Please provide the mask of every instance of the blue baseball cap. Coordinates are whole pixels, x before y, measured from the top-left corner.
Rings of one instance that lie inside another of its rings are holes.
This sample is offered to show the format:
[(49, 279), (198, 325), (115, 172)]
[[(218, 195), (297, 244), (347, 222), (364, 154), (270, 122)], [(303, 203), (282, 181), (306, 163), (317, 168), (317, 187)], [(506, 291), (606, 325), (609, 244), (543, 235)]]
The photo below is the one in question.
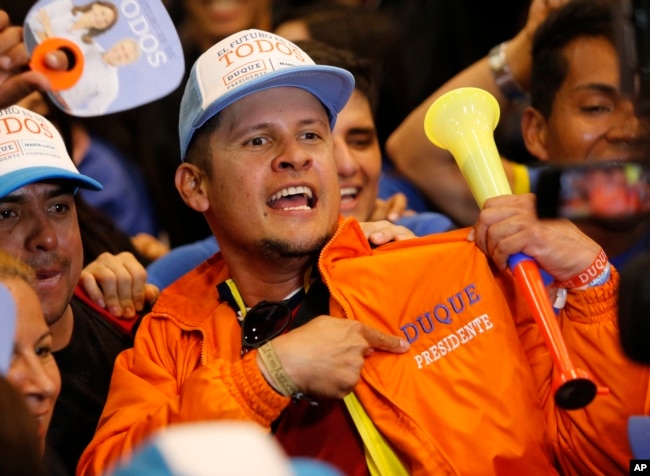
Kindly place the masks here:
[(338, 113), (345, 105), (354, 89), (354, 76), (345, 69), (323, 65), (317, 65), (306, 53), (293, 43), (275, 34), (260, 30), (250, 29), (238, 32), (222, 40), (203, 53), (192, 67), (181, 103), (179, 121), (179, 130), (181, 149), (181, 159), (184, 160), (193, 135), (206, 121), (230, 105), (248, 95), (264, 90), (277, 87), (296, 87), (307, 91), (320, 100), (327, 110), (332, 128)]
[(44, 117), (30, 110), (14, 105), (0, 110), (0, 198), (5, 196), (22, 187), (29, 184), (54, 179), (62, 179), (71, 182), (77, 187), (93, 190), (101, 190), (102, 186), (99, 182), (80, 173), (76, 168), (66, 149), (63, 139), (53, 124)]
[(8, 371), (12, 359), (15, 334), (16, 318), (16, 304), (12, 294), (4, 284), (0, 284), (0, 376), (4, 376)]
[(232, 476), (344, 476), (340, 471), (327, 463), (309, 458), (289, 458), (275, 438), (266, 430), (254, 423), (243, 421), (211, 421), (172, 425), (156, 433), (147, 441), (142, 444), (127, 461), (119, 463), (109, 473), (113, 476), (211, 476), (216, 474)]
[(640, 416), (631, 416), (628, 420), (628, 437), (630, 446), (635, 459), (650, 459), (650, 416)]

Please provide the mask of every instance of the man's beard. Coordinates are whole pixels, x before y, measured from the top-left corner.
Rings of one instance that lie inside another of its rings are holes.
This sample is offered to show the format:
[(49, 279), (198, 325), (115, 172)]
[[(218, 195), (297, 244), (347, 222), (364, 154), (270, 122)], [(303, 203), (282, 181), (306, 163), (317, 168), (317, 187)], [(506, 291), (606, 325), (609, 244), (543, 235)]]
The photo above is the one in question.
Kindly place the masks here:
[(266, 239), (262, 240), (262, 246), (264, 251), (264, 255), (269, 258), (281, 257), (284, 258), (299, 258), (309, 256), (317, 255), (320, 251), (330, 239), (332, 235), (325, 235), (313, 242), (305, 244), (297, 244), (290, 242), (271, 239)]

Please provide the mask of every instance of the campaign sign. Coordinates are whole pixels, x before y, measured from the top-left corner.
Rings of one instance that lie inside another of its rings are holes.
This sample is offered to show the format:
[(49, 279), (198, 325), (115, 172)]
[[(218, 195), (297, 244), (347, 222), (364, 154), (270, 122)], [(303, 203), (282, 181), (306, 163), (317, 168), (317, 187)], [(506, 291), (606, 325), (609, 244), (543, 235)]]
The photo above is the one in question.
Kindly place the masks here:
[(48, 94), (57, 106), (74, 116), (86, 117), (104, 115), (136, 107), (163, 97), (177, 88), (184, 74), (184, 58), (181, 44), (173, 22), (160, 0), (113, 0), (109, 1), (71, 0), (39, 0), (30, 10), (26, 17), (24, 27), (24, 41), (33, 61), (32, 68), (43, 71), (38, 62), (45, 52), (55, 49), (64, 50), (75, 63), (69, 72), (46, 71), (55, 90)]

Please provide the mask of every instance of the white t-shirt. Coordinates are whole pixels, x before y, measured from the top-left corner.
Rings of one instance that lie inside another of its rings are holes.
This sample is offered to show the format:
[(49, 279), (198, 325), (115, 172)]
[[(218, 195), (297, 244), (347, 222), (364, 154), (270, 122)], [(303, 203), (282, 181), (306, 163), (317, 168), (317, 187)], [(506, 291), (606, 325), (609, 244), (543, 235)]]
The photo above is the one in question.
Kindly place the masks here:
[[(73, 40), (78, 43), (82, 42), (81, 37), (88, 31), (84, 29), (73, 30), (72, 27), (82, 13), (73, 14), (72, 9), (75, 5), (69, 0), (55, 0), (39, 9), (45, 11), (49, 18), (51, 28), (51, 32), (54, 37), (66, 37)], [(45, 32), (44, 26), (39, 19), (38, 14), (31, 14), (27, 21), (28, 25), (38, 39), (38, 32)]]

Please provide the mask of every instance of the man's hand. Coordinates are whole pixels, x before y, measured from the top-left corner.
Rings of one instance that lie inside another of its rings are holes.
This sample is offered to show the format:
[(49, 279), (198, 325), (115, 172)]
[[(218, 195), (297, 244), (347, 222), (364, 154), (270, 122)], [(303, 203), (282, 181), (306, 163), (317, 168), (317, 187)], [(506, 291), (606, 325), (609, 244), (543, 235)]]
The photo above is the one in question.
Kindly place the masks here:
[(530, 77), (532, 65), (532, 43), (535, 32), (539, 26), (547, 17), (552, 11), (558, 9), (570, 0), (531, 0), (527, 20), (525, 25), (508, 44), (507, 53), (507, 62), (517, 82), (524, 90), (528, 90), (530, 85)]
[(397, 193), (385, 200), (377, 198), (373, 211), (368, 221), (390, 220), (389, 221), (394, 222), (403, 216), (410, 216), (415, 214), (415, 211), (407, 209), (408, 203), (407, 197), (402, 193)]
[(123, 252), (117, 255), (113, 255), (109, 253), (103, 253), (94, 261), (84, 268), (81, 274), (79, 284), (93, 301), (101, 307), (105, 308), (113, 315), (117, 317), (130, 318), (136, 317), (136, 312), (144, 310), (145, 303), (151, 303), (156, 299), (160, 292), (156, 286), (146, 283), (147, 274), (145, 269), (131, 253)]
[(375, 245), (381, 245), (393, 241), (399, 241), (409, 239), (415, 237), (414, 233), (406, 227), (397, 225), (385, 220), (379, 220), (381, 221), (361, 222), (360, 225), (364, 233), (369, 242)]
[(507, 267), (507, 259), (510, 255), (521, 252), (535, 259), (541, 268), (545, 270), (559, 281), (571, 278), (586, 269), (599, 254), (601, 247), (577, 228), (574, 224), (567, 220), (539, 220), (536, 214), (535, 203), (535, 195), (531, 194), (496, 196), (486, 200), (478, 221), (469, 236), (495, 263), (501, 270)]
[[(384, 333), (360, 322), (328, 316), (319, 316), (306, 324), (272, 340), (274, 349), (285, 371), (295, 385), (303, 392), (309, 395), (331, 398), (342, 398), (353, 390), (359, 379), (365, 359), (377, 351), (396, 353), (405, 353), (409, 348), (409, 344), (402, 338)], [(258, 356), (258, 365), (262, 365)]]
[(167, 254), (170, 250), (169, 246), (164, 243), (154, 236), (147, 233), (141, 232), (131, 238), (131, 241), (138, 252), (143, 256), (152, 261), (153, 261)]
[[(0, 10), (0, 108), (7, 107), (15, 103), (35, 90), (49, 91), (51, 87), (50, 83), (46, 76), (36, 71), (25, 71), (25, 67), (29, 62), (29, 56), (26, 47), (22, 40), (23, 30), (21, 26), (11, 26), (9, 17), (4, 10)], [(54, 52), (45, 55), (46, 66), (54, 70), (64, 71), (69, 67), (66, 55), (62, 52)]]
[(523, 30), (529, 38), (531, 42), (535, 32), (538, 27), (552, 11), (557, 9), (566, 4), (568, 0), (532, 0), (530, 6), (526, 24)]

